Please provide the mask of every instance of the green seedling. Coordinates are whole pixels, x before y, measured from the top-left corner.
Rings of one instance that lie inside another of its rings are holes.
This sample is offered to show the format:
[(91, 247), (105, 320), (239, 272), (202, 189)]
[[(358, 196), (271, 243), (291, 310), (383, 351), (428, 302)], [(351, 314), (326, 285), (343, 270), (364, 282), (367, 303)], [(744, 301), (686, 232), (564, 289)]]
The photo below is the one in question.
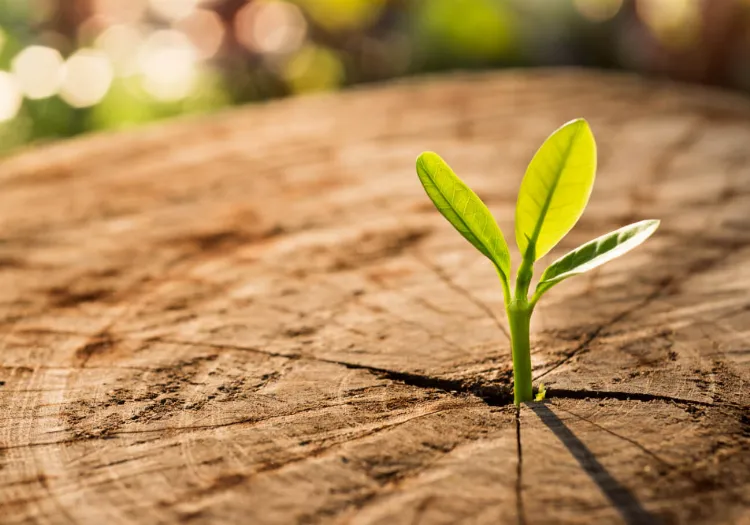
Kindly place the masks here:
[[(584, 244), (553, 262), (540, 276), (533, 295), (529, 296), (534, 264), (545, 255), (573, 228), (585, 209), (594, 183), (597, 162), (595, 141), (588, 123), (581, 118), (563, 125), (547, 139), (532, 158), (521, 184), (515, 212), (515, 237), (522, 260), (517, 272), (514, 288), (511, 292), (511, 263), (509, 250), (502, 232), (487, 207), (436, 153), (424, 152), (417, 158), (417, 174), (427, 194), (440, 212), (464, 238), (492, 262), (500, 278), (510, 330), (514, 379), (514, 402), (518, 404), (533, 400), (530, 350), (530, 320), (535, 307), (542, 295), (555, 285), (568, 278), (588, 271), (626, 253), (646, 240), (659, 226), (659, 220), (645, 220), (623, 227)], [(540, 400), (545, 397), (542, 390)]]

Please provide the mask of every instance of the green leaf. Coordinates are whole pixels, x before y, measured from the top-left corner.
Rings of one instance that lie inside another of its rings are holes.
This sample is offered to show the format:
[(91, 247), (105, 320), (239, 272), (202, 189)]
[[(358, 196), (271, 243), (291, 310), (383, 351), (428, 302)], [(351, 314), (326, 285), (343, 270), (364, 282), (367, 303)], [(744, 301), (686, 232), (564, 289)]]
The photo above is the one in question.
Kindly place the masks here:
[(546, 397), (546, 388), (544, 384), (540, 383), (538, 390), (538, 392), (533, 400), (539, 402), (544, 401)]
[(657, 220), (645, 220), (624, 227), (604, 235), (586, 243), (553, 262), (543, 273), (535, 291), (535, 298), (537, 298), (552, 286), (572, 276), (586, 272), (626, 253), (642, 243), (655, 232), (661, 222)]
[(578, 119), (565, 124), (548, 138), (532, 158), (522, 182), (516, 207), (515, 226), (516, 241), (522, 255), (533, 262), (542, 257), (566, 235), (579, 219), (588, 201), (594, 181), (596, 169), (596, 145), (590, 127), (584, 119)]
[(510, 272), (510, 257), (507, 244), (501, 231), (487, 207), (471, 189), (460, 179), (455, 174), (443, 159), (433, 152), (424, 152), (418, 157), (416, 165), (418, 176), (427, 194), (440, 212), (462, 236), (493, 262), (507, 283)]

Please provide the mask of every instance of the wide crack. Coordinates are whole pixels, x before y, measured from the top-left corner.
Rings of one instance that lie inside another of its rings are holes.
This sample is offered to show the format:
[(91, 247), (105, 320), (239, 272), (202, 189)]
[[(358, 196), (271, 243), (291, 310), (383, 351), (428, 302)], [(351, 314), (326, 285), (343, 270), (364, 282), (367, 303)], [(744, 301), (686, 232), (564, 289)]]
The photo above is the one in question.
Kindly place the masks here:
[[(514, 402), (512, 389), (511, 385), (506, 384), (446, 378), (391, 370), (339, 361), (325, 361), (351, 369), (365, 370), (381, 378), (420, 388), (425, 388), (437, 390), (454, 395), (473, 395), (483, 400), (489, 406), (509, 406)], [(714, 403), (688, 399), (659, 394), (604, 390), (583, 390), (547, 387), (546, 392), (546, 399), (560, 399), (593, 400), (612, 399), (626, 401), (634, 401), (651, 402), (656, 401), (673, 403), (685, 406), (742, 408), (730, 403)]]

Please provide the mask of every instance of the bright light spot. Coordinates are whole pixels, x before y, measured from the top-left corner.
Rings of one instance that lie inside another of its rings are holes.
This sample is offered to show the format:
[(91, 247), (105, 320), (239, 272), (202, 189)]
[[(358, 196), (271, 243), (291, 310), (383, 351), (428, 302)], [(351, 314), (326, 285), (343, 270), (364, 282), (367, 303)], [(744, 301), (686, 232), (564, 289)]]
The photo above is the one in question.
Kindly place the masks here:
[(196, 0), (149, 0), (149, 5), (152, 11), (158, 16), (169, 21), (175, 21), (186, 17), (194, 11), (200, 1)]
[(250, 50), (261, 53), (276, 54), (290, 53), (299, 49), (307, 33), (307, 23), (302, 13), (298, 7), (288, 2), (262, 0), (248, 4), (237, 13), (235, 20), (235, 27), (236, 37), (241, 44)]
[(114, 66), (115, 71), (118, 76), (129, 76), (135, 74), (138, 70), (138, 57), (137, 52), (143, 41), (143, 36), (141, 31), (137, 26), (122, 24), (118, 24), (110, 27), (101, 34), (95, 41), (95, 47), (105, 52)]
[(603, 22), (611, 19), (615, 17), (623, 6), (623, 0), (574, 0), (574, 5), (582, 16), (593, 22)]
[(685, 48), (695, 43), (699, 36), (701, 21), (701, 0), (638, 0), (636, 5), (637, 13), (655, 36), (666, 46), (677, 48)]
[(339, 86), (344, 76), (343, 66), (338, 56), (332, 51), (325, 48), (310, 45), (301, 49), (297, 54), (293, 56), (287, 64), (284, 71), (286, 80), (294, 92), (302, 92), (321, 91), (333, 89)]
[(59, 90), (63, 75), (63, 59), (59, 52), (52, 48), (40, 46), (30, 46), (21, 51), (13, 60), (11, 68), (22, 91), (28, 99), (42, 99), (55, 95)]
[(16, 81), (13, 75), (0, 70), (0, 122), (4, 122), (10, 120), (15, 117), (21, 106), (22, 100), (22, 96)]
[(111, 64), (107, 56), (102, 52), (89, 49), (81, 49), (74, 54), (66, 61), (65, 74), (60, 93), (61, 98), (74, 107), (88, 107), (97, 104), (106, 94), (113, 79), (113, 72)]
[(112, 23), (133, 23), (139, 21), (144, 15), (146, 8), (146, 0), (92, 0), (93, 12), (107, 19)]
[(196, 51), (187, 36), (177, 30), (161, 30), (152, 33), (141, 48), (139, 55), (139, 67), (144, 76), (144, 87), (154, 98), (165, 101), (173, 101), (185, 98), (192, 90), (195, 80), (196, 73), (195, 69)]
[(203, 9), (198, 9), (179, 23), (178, 28), (188, 36), (198, 52), (201, 59), (206, 59), (210, 58), (216, 54), (220, 48), (223, 42), (225, 30), (224, 25), (219, 15), (214, 11)]

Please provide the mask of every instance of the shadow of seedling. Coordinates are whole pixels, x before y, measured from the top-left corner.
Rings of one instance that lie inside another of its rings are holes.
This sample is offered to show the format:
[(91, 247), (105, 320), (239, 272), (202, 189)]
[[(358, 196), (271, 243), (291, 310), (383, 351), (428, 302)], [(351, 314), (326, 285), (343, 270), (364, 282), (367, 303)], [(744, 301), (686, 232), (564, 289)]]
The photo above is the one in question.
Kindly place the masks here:
[(617, 510), (628, 525), (656, 525), (662, 523), (659, 519), (644, 509), (631, 491), (618, 482), (597, 459), (591, 451), (565, 424), (545, 403), (527, 403), (527, 405), (554, 434), (562, 443)]

